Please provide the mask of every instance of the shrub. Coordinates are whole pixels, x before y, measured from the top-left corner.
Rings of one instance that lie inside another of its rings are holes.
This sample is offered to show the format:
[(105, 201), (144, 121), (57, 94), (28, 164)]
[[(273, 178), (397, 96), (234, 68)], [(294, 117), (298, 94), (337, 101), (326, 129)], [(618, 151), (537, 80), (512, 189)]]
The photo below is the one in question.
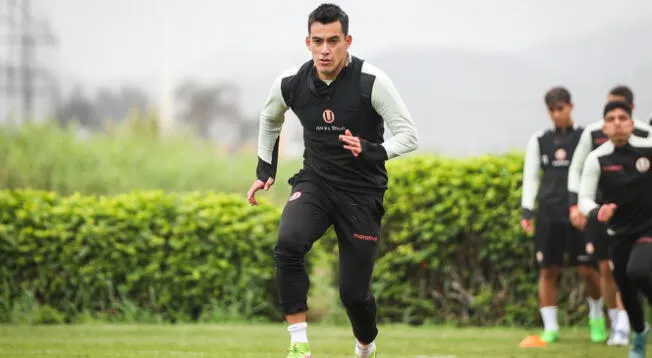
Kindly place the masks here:
[(3, 288), (0, 295), (0, 320), (9, 320), (12, 302), (16, 302), (28, 291), (38, 302), (64, 314), (67, 321), (74, 321), (80, 314), (99, 313), (109, 318), (135, 307), (165, 321), (182, 321), (222, 317), (226, 314), (245, 319), (279, 319), (274, 281), (271, 250), (275, 239), (279, 209), (270, 205), (251, 207), (240, 196), (209, 193), (167, 194), (161, 191), (136, 192), (109, 197), (73, 195), (64, 197), (51, 192), (25, 190), (9, 191), (0, 191), (0, 282)]
[[(386, 214), (384, 218), (380, 252), (375, 268), (373, 287), (379, 306), (379, 317), (382, 321), (418, 324), (429, 322), (463, 325), (467, 324), (478, 325), (506, 324), (531, 325), (539, 323), (537, 277), (534, 255), (533, 239), (524, 235), (519, 226), (522, 171), (522, 154), (509, 153), (501, 156), (486, 156), (467, 159), (450, 159), (434, 156), (414, 156), (389, 162), (390, 183), (385, 199)], [(585, 300), (582, 295), (582, 287), (574, 276), (565, 276), (560, 291), (560, 323), (573, 323), (586, 317)]]
[[(24, 190), (0, 191), (0, 321), (12, 321), (12, 312), (29, 312), (35, 321), (55, 322), (61, 319), (57, 311), (69, 322), (101, 312), (102, 318), (141, 321), (165, 321), (245, 319), (281, 320), (274, 284), (272, 253), (281, 208), (267, 204), (251, 208), (241, 196), (210, 193), (166, 193), (162, 191), (139, 191), (113, 196), (61, 195), (50, 192)], [(379, 304), (379, 319), (384, 322), (473, 324), (478, 325), (512, 324), (528, 326), (539, 324), (537, 279), (532, 238), (526, 237), (519, 228), (522, 158), (520, 153), (464, 159), (450, 159), (434, 156), (415, 156), (389, 161), (390, 186), (386, 196), (380, 252), (375, 269), (373, 288)], [(587, 312), (582, 286), (574, 275), (565, 275), (559, 291), (560, 323), (572, 324), (585, 321)], [(333, 270), (329, 273), (337, 279), (337, 242), (331, 230), (314, 248)], [(31, 295), (47, 310), (38, 311), (24, 298)]]

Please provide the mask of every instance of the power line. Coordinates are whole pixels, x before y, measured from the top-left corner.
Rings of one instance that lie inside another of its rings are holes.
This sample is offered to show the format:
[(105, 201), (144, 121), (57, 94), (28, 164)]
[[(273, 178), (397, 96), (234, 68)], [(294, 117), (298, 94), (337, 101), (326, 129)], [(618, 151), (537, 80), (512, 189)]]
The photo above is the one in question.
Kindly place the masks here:
[(0, 58), (0, 73), (5, 73), (1, 78), (0, 88), (5, 104), (0, 103), (0, 108), (15, 114), (19, 112), (23, 122), (29, 121), (33, 116), (37, 97), (43, 94), (49, 97), (50, 109), (56, 109), (58, 105), (58, 80), (51, 69), (38, 67), (36, 60), (42, 57), (38, 50), (47, 47), (57, 47), (58, 41), (45, 20), (36, 19), (32, 13), (30, 0), (4, 0), (4, 8), (0, 12), (0, 28), (4, 28), (7, 32), (1, 45), (6, 53), (6, 58)]

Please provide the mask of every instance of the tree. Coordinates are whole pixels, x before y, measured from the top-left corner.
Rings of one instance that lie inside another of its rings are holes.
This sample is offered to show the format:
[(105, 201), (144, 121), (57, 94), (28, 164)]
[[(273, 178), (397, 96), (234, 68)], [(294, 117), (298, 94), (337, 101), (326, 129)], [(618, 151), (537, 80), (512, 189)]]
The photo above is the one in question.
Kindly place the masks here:
[(72, 122), (76, 122), (81, 126), (87, 128), (97, 129), (100, 125), (93, 103), (85, 94), (81, 86), (76, 85), (71, 92), (71, 93), (67, 100), (57, 109), (55, 118), (58, 123), (63, 126), (67, 126)]
[[(238, 143), (243, 119), (238, 104), (240, 94), (238, 87), (230, 83), (202, 85), (192, 80), (188, 80), (176, 90), (177, 98), (181, 100), (182, 108), (179, 118), (183, 122), (192, 125), (197, 131), (198, 135), (205, 139), (216, 138), (221, 142), (227, 144)], [(214, 137), (211, 133), (216, 126), (220, 127), (227, 126), (228, 130), (219, 131)]]
[(56, 119), (59, 124), (66, 126), (71, 122), (77, 122), (85, 129), (96, 131), (102, 130), (106, 125), (107, 118), (117, 121), (122, 121), (131, 113), (145, 113), (147, 109), (149, 101), (146, 94), (140, 89), (132, 87), (122, 87), (117, 91), (113, 91), (105, 87), (98, 89), (93, 100), (88, 97), (79, 85), (75, 86), (70, 95), (58, 109)]

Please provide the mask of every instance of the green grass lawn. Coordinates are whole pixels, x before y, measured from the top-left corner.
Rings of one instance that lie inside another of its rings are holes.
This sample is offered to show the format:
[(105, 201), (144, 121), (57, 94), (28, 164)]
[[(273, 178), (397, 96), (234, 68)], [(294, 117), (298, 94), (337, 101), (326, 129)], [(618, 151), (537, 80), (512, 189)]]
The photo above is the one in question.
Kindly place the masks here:
[[(225, 357), (234, 358), (255, 357), (284, 358), (289, 338), (283, 325), (228, 325), (83, 325), (75, 326), (0, 326), (0, 357), (6, 358), (53, 357), (91, 357), (95, 358), (108, 357), (116, 358), (131, 357)], [(627, 348), (614, 348), (588, 341), (588, 331), (583, 329), (563, 330), (561, 342), (542, 348), (519, 349), (518, 344), (523, 337), (536, 331), (513, 329), (488, 329), (474, 328), (464, 329), (428, 327), (382, 326), (377, 342), (381, 358), (397, 357), (414, 358), (459, 358), (472, 357), (493, 358), (524, 357), (603, 358), (627, 356)], [(352, 357), (353, 339), (348, 327), (310, 325), (309, 332), (314, 358), (331, 357)]]

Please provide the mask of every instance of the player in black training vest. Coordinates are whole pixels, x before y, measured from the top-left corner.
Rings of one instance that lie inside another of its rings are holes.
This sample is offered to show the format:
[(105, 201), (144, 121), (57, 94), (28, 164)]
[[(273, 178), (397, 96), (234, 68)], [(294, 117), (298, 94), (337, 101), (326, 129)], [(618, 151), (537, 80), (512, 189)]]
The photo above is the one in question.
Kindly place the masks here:
[[(584, 163), (580, 182), (579, 197), (580, 210), (588, 217), (607, 223), (607, 231), (612, 241), (610, 248), (610, 255), (613, 266), (613, 273), (633, 331), (632, 344), (629, 354), (629, 358), (644, 358), (647, 337), (649, 329), (645, 321), (641, 303), (638, 294), (639, 289), (652, 303), (652, 172), (650, 164), (652, 160), (652, 136), (642, 137), (633, 135), (634, 125), (631, 108), (627, 102), (608, 102), (604, 109), (604, 131), (610, 140), (591, 152)], [(599, 190), (602, 196), (602, 206), (596, 202), (596, 197)]]
[[(257, 177), (248, 193), (249, 203), (256, 205), (255, 192), (272, 186), (276, 173), (279, 137), (286, 110), (290, 109), (296, 114), (304, 130), (304, 168), (290, 179), (292, 193), (282, 213), (277, 242), (274, 249), (277, 284), (281, 306), (288, 322), (291, 341), (288, 358), (305, 358), (311, 355), (307, 334), (306, 314), (309, 279), (304, 266), (304, 257), (314, 244), (332, 224), (337, 234), (340, 257), (340, 297), (350, 319), (356, 340), (355, 353), (357, 357), (376, 357), (375, 339), (378, 333), (376, 322), (376, 302), (370, 288), (372, 274), (381, 234), (381, 220), (384, 214), (383, 200), (388, 181), (385, 161), (415, 150), (417, 146), (417, 134), (407, 109), (392, 82), (384, 72), (347, 52), (352, 40), (348, 32), (348, 16), (336, 5), (322, 4), (309, 15), (306, 45), (313, 55), (311, 60), (284, 72), (276, 79), (260, 117)], [(383, 140), (385, 123), (393, 135), (387, 142)]]
[[(595, 267), (595, 263), (587, 255), (581, 232), (572, 226), (569, 219), (569, 196), (567, 187), (568, 169), (583, 129), (574, 124), (571, 114), (573, 105), (569, 91), (562, 87), (554, 87), (545, 94), (545, 103), (555, 127), (535, 133), (530, 139), (527, 147), (523, 173), (522, 212), (521, 225), (524, 231), (535, 236), (536, 258), (540, 269), (539, 286), (540, 313), (544, 324), (544, 331), (540, 338), (546, 343), (558, 341), (559, 335), (559, 326), (557, 320), (557, 283), (564, 261), (564, 255), (568, 253), (568, 264), (577, 266), (579, 274), (586, 284), (589, 304), (589, 319), (592, 341), (599, 342), (606, 340), (606, 327), (604, 318), (600, 308), (600, 297), (599, 274)], [(534, 219), (535, 200), (538, 204), (535, 224)], [(542, 177), (538, 178), (541, 171)]]
[[(578, 195), (581, 172), (586, 158), (590, 152), (609, 140), (603, 129), (605, 120), (601, 117), (599, 120), (588, 125), (584, 131), (575, 150), (569, 170), (568, 179), (570, 214), (571, 223), (577, 228), (585, 231), (586, 251), (598, 262), (601, 279), (602, 295), (607, 306), (611, 325), (611, 331), (607, 344), (625, 346), (629, 345), (630, 325), (628, 317), (618, 293), (617, 286), (613, 277), (609, 255), (609, 246), (612, 241), (607, 232), (606, 225), (594, 219), (589, 221), (581, 214), (578, 204)], [(622, 85), (617, 85), (610, 90), (607, 97), (607, 102), (616, 101), (625, 101), (634, 111), (634, 94), (628, 86)], [(637, 136), (647, 137), (652, 130), (646, 122), (633, 118), (634, 127), (633, 134)], [(601, 204), (601, 195), (599, 190), (595, 201)]]

